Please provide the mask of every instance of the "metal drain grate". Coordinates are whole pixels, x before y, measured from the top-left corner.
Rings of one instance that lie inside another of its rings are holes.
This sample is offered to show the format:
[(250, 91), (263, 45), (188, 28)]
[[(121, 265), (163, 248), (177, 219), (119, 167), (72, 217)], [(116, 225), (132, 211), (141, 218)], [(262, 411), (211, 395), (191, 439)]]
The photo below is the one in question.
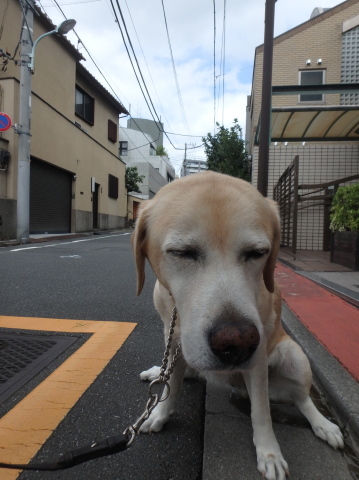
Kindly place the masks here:
[(0, 333), (0, 402), (3, 402), (19, 389), (75, 342), (80, 337), (76, 336), (44, 335), (31, 335), (20, 333)]

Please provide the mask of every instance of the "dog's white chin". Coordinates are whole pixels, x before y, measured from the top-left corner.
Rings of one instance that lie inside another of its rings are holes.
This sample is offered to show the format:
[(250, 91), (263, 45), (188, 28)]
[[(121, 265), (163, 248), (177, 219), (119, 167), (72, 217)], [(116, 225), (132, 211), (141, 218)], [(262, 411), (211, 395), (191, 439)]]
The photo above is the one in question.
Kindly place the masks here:
[(222, 372), (241, 371), (250, 369), (253, 362), (253, 358), (255, 357), (255, 353), (247, 360), (238, 364), (239, 363), (232, 364), (224, 363), (222, 362), (210, 352), (200, 357), (200, 356), (193, 357), (192, 355), (186, 355), (185, 348), (184, 350), (182, 345), (182, 350), (184, 358), (188, 366), (193, 369), (197, 371), (203, 372), (207, 371), (216, 372)]

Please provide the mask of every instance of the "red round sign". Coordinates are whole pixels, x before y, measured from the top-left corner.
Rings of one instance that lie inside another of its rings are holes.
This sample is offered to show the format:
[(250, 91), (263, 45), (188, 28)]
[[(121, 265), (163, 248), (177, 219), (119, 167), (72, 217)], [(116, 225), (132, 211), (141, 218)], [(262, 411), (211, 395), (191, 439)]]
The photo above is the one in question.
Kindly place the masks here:
[(10, 117), (6, 113), (0, 112), (0, 132), (5, 131), (10, 129), (12, 125), (12, 121)]

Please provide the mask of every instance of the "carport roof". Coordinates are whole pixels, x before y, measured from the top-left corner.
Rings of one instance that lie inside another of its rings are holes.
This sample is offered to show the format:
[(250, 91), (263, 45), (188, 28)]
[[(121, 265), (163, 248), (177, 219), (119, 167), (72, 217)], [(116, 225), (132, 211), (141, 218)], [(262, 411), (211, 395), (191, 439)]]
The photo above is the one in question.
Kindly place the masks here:
[(285, 107), (272, 109), (271, 128), (271, 138), (272, 142), (279, 141), (359, 141), (359, 105), (355, 106), (327, 106)]
[[(271, 123), (270, 133), (272, 142), (291, 141), (295, 142), (326, 141), (359, 141), (359, 105), (304, 105), (302, 106), (276, 107), (272, 108)], [(326, 93), (355, 94), (359, 93), (359, 83), (351, 84), (335, 84), (303, 86), (294, 85), (282, 86), (272, 86), (272, 95), (298, 95), (302, 93)], [(254, 143), (258, 145), (261, 119), (258, 124)]]

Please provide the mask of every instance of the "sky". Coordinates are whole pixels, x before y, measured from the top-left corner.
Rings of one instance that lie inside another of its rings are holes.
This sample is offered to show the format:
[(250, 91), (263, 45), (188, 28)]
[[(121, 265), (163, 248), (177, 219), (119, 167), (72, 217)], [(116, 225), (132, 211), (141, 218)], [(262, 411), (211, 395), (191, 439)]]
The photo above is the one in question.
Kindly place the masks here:
[[(153, 105), (164, 126), (169, 138), (164, 137), (164, 145), (177, 174), (182, 164), (187, 144), (187, 158), (205, 159), (203, 147), (198, 148), (202, 143), (202, 137), (216, 132), (216, 121), (227, 128), (232, 126), (234, 118), (238, 119), (244, 136), (247, 98), (251, 91), (251, 86), (255, 48), (263, 43), (265, 0), (48, 0), (36, 1), (55, 25), (64, 20), (64, 15), (77, 21), (75, 32), (68, 33), (67, 37), (79, 50), (85, 58), (84, 65), (106, 89), (119, 99), (135, 118), (153, 119), (137, 81), (122, 38), (119, 23), (122, 27), (131, 56), (148, 103)], [(274, 36), (278, 35), (308, 20), (315, 7), (331, 8), (342, 2), (335, 0), (277, 0), (275, 8), (275, 23)], [(144, 86), (124, 30), (118, 6), (120, 7), (132, 45), (145, 82)], [(127, 126), (127, 118), (119, 120), (122, 126)], [(95, 61), (95, 65), (86, 51), (85, 47)], [(118, 24), (111, 2), (116, 10)], [(149, 91), (150, 101), (145, 88)]]

